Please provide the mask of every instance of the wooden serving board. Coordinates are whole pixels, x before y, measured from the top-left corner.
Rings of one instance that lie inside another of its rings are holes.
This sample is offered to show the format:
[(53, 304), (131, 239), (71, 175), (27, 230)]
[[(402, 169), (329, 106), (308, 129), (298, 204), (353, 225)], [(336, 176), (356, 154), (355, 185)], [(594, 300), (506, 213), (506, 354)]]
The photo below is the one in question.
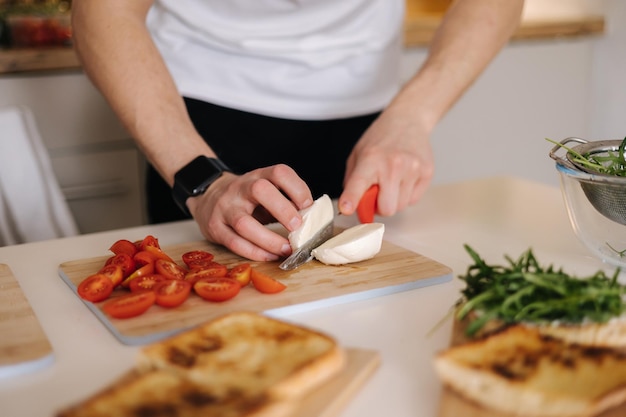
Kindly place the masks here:
[[(532, 417), (524, 414), (522, 409), (518, 414), (513, 414), (496, 411), (489, 409), (466, 398), (456, 392), (444, 384), (442, 390), (437, 417)], [(455, 321), (453, 326), (450, 345), (453, 346), (461, 344), (468, 340), (463, 333), (464, 326)], [(594, 417), (622, 417), (626, 416), (626, 403), (596, 416)]]
[[(240, 311), (263, 312), (270, 315), (301, 311), (380, 296), (446, 282), (452, 280), (452, 272), (450, 268), (431, 259), (384, 241), (380, 252), (370, 260), (342, 266), (328, 266), (314, 260), (292, 271), (284, 271), (279, 268), (279, 262), (251, 262), (252, 266), (285, 283), (287, 287), (283, 292), (276, 294), (262, 294), (250, 286), (245, 288), (234, 298), (222, 303), (207, 302), (194, 294), (182, 305), (174, 309), (169, 309), (153, 306), (143, 315), (129, 319), (111, 319), (101, 311), (101, 304), (85, 303), (88, 307), (122, 343), (133, 345), (151, 343), (229, 312)], [(58, 267), (60, 276), (76, 294), (76, 287), (83, 279), (99, 270), (110, 255), (65, 262)], [(213, 253), (216, 261), (230, 266), (245, 260), (222, 247), (203, 241), (199, 241), (162, 248), (168, 255), (179, 263), (183, 253), (196, 249), (206, 250)], [(111, 297), (120, 296), (128, 292), (121, 289), (115, 291)]]
[(10, 377), (19, 374), (36, 370), (48, 365), (54, 361), (53, 351), (48, 339), (22, 290), (12, 273), (11, 269), (6, 264), (0, 264), (0, 378)]
[(293, 417), (332, 417), (338, 415), (341, 411), (369, 378), (376, 370), (380, 363), (380, 356), (378, 352), (367, 350), (350, 348), (346, 350), (347, 363), (345, 368), (341, 373), (307, 396), (301, 401), (296, 412), (293, 413)]

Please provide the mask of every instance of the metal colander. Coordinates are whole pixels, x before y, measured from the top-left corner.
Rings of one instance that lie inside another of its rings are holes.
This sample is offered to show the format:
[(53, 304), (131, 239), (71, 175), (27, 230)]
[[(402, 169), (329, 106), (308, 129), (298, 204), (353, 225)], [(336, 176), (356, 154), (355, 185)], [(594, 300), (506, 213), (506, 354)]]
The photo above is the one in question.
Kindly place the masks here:
[[(605, 217), (622, 225), (626, 225), (626, 177), (600, 173), (591, 170), (574, 159), (571, 152), (566, 151), (566, 158), (557, 156), (557, 151), (570, 149), (580, 155), (608, 156), (610, 152), (614, 155), (618, 153), (622, 140), (615, 140), (589, 141), (579, 138), (571, 137), (563, 140), (550, 151), (550, 157), (559, 163), (575, 171), (587, 173), (585, 180), (578, 180), (585, 195), (594, 208)], [(570, 142), (578, 143), (574, 146), (568, 146)]]

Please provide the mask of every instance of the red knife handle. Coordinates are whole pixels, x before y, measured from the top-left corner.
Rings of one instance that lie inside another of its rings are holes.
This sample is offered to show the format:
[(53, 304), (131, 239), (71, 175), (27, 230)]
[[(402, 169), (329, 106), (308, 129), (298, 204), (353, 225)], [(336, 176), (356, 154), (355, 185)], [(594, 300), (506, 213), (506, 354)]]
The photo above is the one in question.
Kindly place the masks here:
[(357, 207), (357, 214), (358, 218), (361, 223), (372, 223), (374, 220), (374, 216), (377, 210), (377, 200), (379, 189), (379, 184), (374, 184), (365, 192), (360, 201)]

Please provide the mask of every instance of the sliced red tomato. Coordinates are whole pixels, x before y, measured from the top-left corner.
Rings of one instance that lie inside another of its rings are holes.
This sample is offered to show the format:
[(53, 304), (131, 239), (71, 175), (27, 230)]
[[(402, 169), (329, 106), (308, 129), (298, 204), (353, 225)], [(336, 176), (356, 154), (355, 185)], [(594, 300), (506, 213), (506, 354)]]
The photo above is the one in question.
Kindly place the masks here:
[(374, 221), (374, 217), (377, 210), (377, 200), (379, 189), (379, 185), (374, 184), (365, 192), (360, 201), (357, 207), (357, 215), (361, 223), (371, 223)]
[(241, 288), (240, 284), (235, 279), (224, 277), (215, 277), (211, 278), (204, 278), (197, 281), (193, 284), (194, 291), (205, 300), (217, 302), (222, 302), (233, 298), (240, 292)]
[(132, 257), (138, 251), (134, 243), (128, 240), (124, 239), (120, 239), (113, 244), (109, 249), (112, 252), (116, 255), (120, 253), (126, 253)]
[(106, 276), (102, 274), (94, 274), (84, 279), (78, 286), (77, 291), (80, 297), (91, 302), (99, 302), (109, 297), (113, 290), (114, 286), (111, 280)]
[(157, 247), (149, 245), (146, 245), (144, 250), (150, 254), (156, 259), (164, 259), (170, 261), (170, 262), (174, 262), (174, 260), (161, 249)]
[(144, 313), (156, 302), (156, 295), (154, 291), (144, 291), (146, 292), (133, 293), (123, 296), (115, 298), (105, 303), (102, 308), (106, 314), (111, 317), (121, 319), (134, 317)]
[(133, 272), (123, 281), (121, 285), (126, 288), (128, 288), (131, 281), (139, 277), (153, 274), (155, 271), (155, 263), (148, 263), (138, 268)]
[(228, 269), (225, 265), (215, 262), (210, 262), (210, 264), (205, 266), (201, 269), (193, 269), (186, 273), (184, 280), (194, 283), (200, 279), (207, 278), (225, 277), (228, 273)]
[(145, 250), (149, 246), (160, 249), (160, 245), (157, 238), (151, 235), (147, 235), (139, 244), (140, 251), (141, 250)]
[(251, 265), (248, 263), (241, 263), (230, 268), (226, 276), (235, 279), (243, 287), (249, 284), (251, 277)]
[(277, 293), (283, 291), (286, 287), (286, 285), (279, 281), (266, 274), (259, 271), (252, 267), (250, 276), (253, 285), (259, 292), (268, 294), (272, 294)]
[(149, 291), (154, 290), (154, 288), (157, 284), (166, 280), (162, 275), (156, 274), (151, 274), (139, 277), (138, 277), (130, 281), (128, 286), (131, 292), (136, 292)]
[(182, 304), (189, 296), (192, 287), (191, 283), (177, 279), (175, 280), (165, 280), (159, 283), (155, 286), (154, 291), (156, 294), (156, 304), (168, 308), (176, 307)]
[(213, 260), (214, 256), (212, 253), (202, 250), (193, 250), (195, 251), (190, 251), (183, 254), (182, 257), (183, 262), (187, 265), (188, 268), (193, 269), (193, 266), (198, 265), (203, 265)]
[(124, 278), (128, 277), (135, 269), (135, 263), (132, 257), (125, 253), (120, 253), (111, 257), (105, 262), (105, 266), (112, 264), (121, 266), (123, 270), (123, 274)]
[(133, 261), (135, 262), (136, 268), (143, 266), (149, 263), (153, 263), (157, 260), (156, 259), (149, 251), (144, 250), (140, 250), (136, 252), (136, 253), (133, 257)]
[(167, 279), (176, 279), (183, 280), (187, 274), (187, 270), (174, 262), (163, 259), (157, 259), (155, 263), (155, 270), (158, 274), (163, 275)]
[(110, 264), (102, 267), (97, 273), (107, 276), (112, 282), (114, 287), (120, 284), (124, 278), (124, 271), (122, 266), (118, 264)]

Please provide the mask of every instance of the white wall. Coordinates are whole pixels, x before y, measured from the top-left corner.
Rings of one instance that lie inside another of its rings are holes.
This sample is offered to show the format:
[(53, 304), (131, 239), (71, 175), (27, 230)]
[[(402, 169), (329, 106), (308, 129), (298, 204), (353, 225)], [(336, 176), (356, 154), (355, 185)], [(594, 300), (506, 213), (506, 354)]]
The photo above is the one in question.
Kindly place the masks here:
[(623, 139), (626, 135), (626, 2), (622, 0), (605, 0), (605, 14), (607, 21), (607, 34), (595, 43), (592, 58), (592, 91), (590, 115), (591, 119), (591, 137), (599, 139)]
[[(612, 79), (623, 75), (623, 64), (613, 67), (615, 54), (619, 41), (614, 39), (613, 26), (618, 26), (615, 16), (611, 16), (607, 36), (511, 42), (500, 54), (442, 121), (433, 133), (432, 140), (435, 156), (436, 168), (434, 184), (495, 175), (512, 175), (558, 186), (558, 177), (548, 154), (552, 146), (545, 138), (560, 140), (570, 136), (592, 138), (600, 134), (621, 135), (620, 108), (624, 108), (626, 95), (615, 89)], [(404, 79), (408, 79), (425, 59), (425, 48), (415, 48), (406, 51), (402, 72)], [(626, 1), (613, 0), (613, 9), (626, 10)], [(611, 67), (613, 75), (606, 78), (606, 69), (598, 66)], [(596, 105), (599, 100), (606, 102), (603, 109)]]

